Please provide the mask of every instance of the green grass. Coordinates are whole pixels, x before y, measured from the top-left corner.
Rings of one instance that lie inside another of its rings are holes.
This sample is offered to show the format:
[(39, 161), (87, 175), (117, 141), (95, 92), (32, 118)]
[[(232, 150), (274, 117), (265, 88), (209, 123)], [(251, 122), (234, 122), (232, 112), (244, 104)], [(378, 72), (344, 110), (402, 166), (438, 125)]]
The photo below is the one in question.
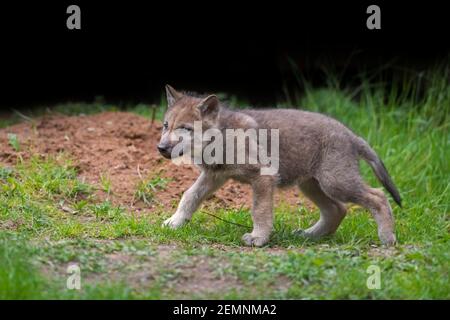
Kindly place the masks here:
[(100, 179), (100, 183), (102, 190), (106, 193), (108, 197), (111, 195), (112, 191), (112, 186), (111, 181), (109, 177), (110, 176), (104, 175), (106, 174), (101, 174)]
[[(14, 167), (0, 167), (0, 299), (103, 299), (218, 298), (239, 299), (262, 298), (317, 299), (333, 298), (346, 299), (450, 299), (449, 269), (450, 253), (448, 210), (450, 205), (450, 134), (450, 90), (448, 68), (423, 75), (420, 83), (402, 79), (388, 88), (363, 81), (360, 88), (340, 88), (338, 82), (331, 81), (329, 87), (314, 89), (305, 84), (306, 92), (290, 103), (333, 116), (367, 139), (383, 160), (402, 195), (404, 208), (393, 206), (399, 245), (390, 249), (382, 248), (378, 240), (374, 221), (365, 210), (353, 206), (336, 235), (315, 242), (291, 235), (294, 229), (307, 227), (317, 220), (319, 211), (310, 212), (302, 207), (295, 209), (282, 205), (276, 208), (275, 231), (268, 246), (258, 249), (243, 249), (240, 239), (247, 229), (212, 218), (205, 208), (196, 213), (190, 223), (178, 230), (162, 229), (161, 224), (172, 212), (136, 213), (93, 197), (93, 187), (80, 180), (69, 155), (60, 154), (43, 158), (36, 155), (28, 160), (20, 160)], [(157, 192), (164, 192), (167, 182), (155, 173), (142, 179), (136, 190), (136, 198), (151, 204)], [(249, 226), (251, 222), (249, 210), (231, 210), (217, 209), (214, 214), (230, 221)], [(82, 271), (82, 290), (66, 289), (67, 267), (71, 263), (78, 263)], [(77, 114), (115, 109), (98, 102), (92, 105), (76, 104), (66, 110), (63, 105), (57, 108)], [(381, 290), (369, 290), (366, 285), (369, 265), (377, 265), (381, 271)], [(367, 182), (379, 186), (369, 167), (362, 163), (361, 168)], [(107, 195), (114, 191), (107, 176), (102, 175), (100, 186)], [(150, 109), (142, 105), (130, 110), (151, 118)]]
[(163, 192), (166, 188), (167, 184), (169, 180), (158, 175), (145, 179), (141, 178), (141, 179), (136, 188), (135, 197), (136, 200), (141, 200), (147, 204), (151, 204), (151, 202), (155, 200), (155, 194), (158, 192)]
[(98, 97), (94, 101), (89, 103), (85, 102), (69, 102), (51, 106), (36, 106), (31, 109), (25, 109), (20, 111), (13, 109), (11, 114), (9, 117), (0, 119), (0, 129), (23, 121), (32, 121), (36, 118), (44, 115), (53, 114), (53, 115), (58, 114), (70, 116), (81, 116), (90, 115), (102, 112), (110, 112), (125, 111), (132, 112), (147, 118), (153, 118), (153, 111), (156, 119), (161, 119), (165, 110), (165, 103), (162, 99), (159, 104), (153, 104), (151, 105), (142, 103), (125, 105), (121, 104), (115, 104), (105, 103), (102, 97)]
[(20, 143), (16, 134), (10, 134), (12, 133), (8, 134), (8, 140), (9, 144), (16, 152), (20, 151)]

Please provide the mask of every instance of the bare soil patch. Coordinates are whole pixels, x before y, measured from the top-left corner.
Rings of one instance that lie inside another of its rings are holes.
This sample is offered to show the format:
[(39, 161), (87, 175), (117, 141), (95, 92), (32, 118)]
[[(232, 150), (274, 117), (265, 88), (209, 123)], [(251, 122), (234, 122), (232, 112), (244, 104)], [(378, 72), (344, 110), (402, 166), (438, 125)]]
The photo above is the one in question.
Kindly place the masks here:
[[(152, 124), (150, 120), (132, 113), (120, 112), (106, 112), (88, 116), (75, 116), (53, 115), (40, 118), (32, 122), (20, 123), (0, 130), (0, 163), (10, 166), (15, 164), (19, 155), (25, 159), (34, 154), (42, 155), (55, 154), (62, 152), (69, 154), (79, 169), (80, 178), (97, 186), (96, 194), (100, 200), (108, 199), (115, 204), (137, 211), (173, 210), (183, 193), (195, 180), (199, 173), (197, 167), (185, 165), (178, 166), (160, 156), (156, 148), (160, 137), (161, 123), (156, 121)], [(249, 186), (230, 181), (215, 194), (208, 203), (231, 208), (249, 207), (251, 203), (251, 190)], [(150, 177), (154, 175), (169, 179), (168, 187), (156, 194), (155, 200), (150, 205), (135, 199), (136, 188), (142, 177)], [(294, 187), (277, 193), (276, 203), (285, 202), (288, 206), (297, 207), (300, 203), (299, 192)], [(20, 141), (21, 149), (18, 153), (8, 144), (8, 133), (15, 133)], [(112, 191), (109, 195), (99, 187), (102, 175), (111, 181)]]

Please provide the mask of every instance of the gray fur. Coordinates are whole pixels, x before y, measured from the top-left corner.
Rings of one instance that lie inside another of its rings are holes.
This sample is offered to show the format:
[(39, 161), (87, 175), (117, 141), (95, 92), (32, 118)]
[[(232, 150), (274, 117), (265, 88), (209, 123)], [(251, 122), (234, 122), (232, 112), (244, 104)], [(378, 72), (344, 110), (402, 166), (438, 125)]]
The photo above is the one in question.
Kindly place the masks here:
[[(312, 227), (302, 232), (304, 236), (316, 238), (334, 233), (345, 216), (346, 210), (344, 203), (353, 202), (370, 210), (378, 225), (378, 232), (380, 239), (384, 244), (391, 245), (395, 243), (394, 224), (391, 207), (384, 193), (380, 190), (369, 187), (361, 178), (359, 170), (359, 159), (363, 157), (372, 167), (377, 177), (393, 196), (396, 202), (400, 204), (400, 197), (382, 162), (369, 145), (341, 123), (322, 114), (292, 109), (250, 110), (231, 110), (220, 104), (216, 96), (198, 97), (178, 93), (171, 87), (169, 101), (173, 101), (165, 115), (168, 126), (163, 132), (159, 145), (170, 151), (179, 141), (170, 141), (168, 133), (181, 125), (192, 125), (193, 121), (202, 120), (204, 129), (215, 128), (223, 131), (227, 128), (253, 128), (280, 129), (279, 151), (280, 157), (278, 176), (260, 176), (260, 164), (251, 165), (247, 164), (199, 165), (202, 172), (196, 183), (185, 193), (175, 214), (163, 223), (176, 229), (189, 219), (205, 197), (213, 192), (229, 179), (234, 179), (251, 185), (254, 193), (252, 215), (254, 231), (243, 236), (244, 244), (261, 246), (268, 242), (273, 226), (273, 193), (275, 188), (296, 185), (319, 207), (321, 214), (319, 221)], [(168, 158), (168, 152), (162, 154)]]

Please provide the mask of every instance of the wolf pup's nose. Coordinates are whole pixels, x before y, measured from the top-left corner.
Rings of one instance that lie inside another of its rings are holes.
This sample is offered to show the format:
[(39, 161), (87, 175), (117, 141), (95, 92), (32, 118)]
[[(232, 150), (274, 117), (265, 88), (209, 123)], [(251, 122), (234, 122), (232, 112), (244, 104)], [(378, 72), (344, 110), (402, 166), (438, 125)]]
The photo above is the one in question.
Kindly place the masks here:
[(167, 153), (167, 145), (163, 145), (159, 144), (157, 147), (158, 151), (161, 153)]

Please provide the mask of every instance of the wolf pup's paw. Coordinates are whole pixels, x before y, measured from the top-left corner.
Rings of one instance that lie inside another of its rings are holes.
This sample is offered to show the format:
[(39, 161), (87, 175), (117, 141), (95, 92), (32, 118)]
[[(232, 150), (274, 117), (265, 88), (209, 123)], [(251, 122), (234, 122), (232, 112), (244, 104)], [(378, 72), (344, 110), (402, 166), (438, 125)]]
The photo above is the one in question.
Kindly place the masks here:
[(255, 236), (250, 233), (247, 233), (243, 235), (242, 240), (246, 246), (253, 246), (260, 247), (267, 243), (269, 241), (269, 237), (267, 236)]
[(299, 229), (297, 229), (292, 232), (292, 234), (295, 236), (301, 237), (313, 240), (320, 238), (321, 237), (314, 234), (314, 233), (307, 230)]
[(388, 232), (384, 233), (379, 233), (379, 237), (382, 244), (386, 246), (394, 246), (396, 243), (396, 239), (395, 235), (391, 232)]
[(176, 229), (182, 226), (187, 221), (184, 218), (174, 215), (164, 221), (162, 225), (162, 226), (167, 227), (174, 229)]

